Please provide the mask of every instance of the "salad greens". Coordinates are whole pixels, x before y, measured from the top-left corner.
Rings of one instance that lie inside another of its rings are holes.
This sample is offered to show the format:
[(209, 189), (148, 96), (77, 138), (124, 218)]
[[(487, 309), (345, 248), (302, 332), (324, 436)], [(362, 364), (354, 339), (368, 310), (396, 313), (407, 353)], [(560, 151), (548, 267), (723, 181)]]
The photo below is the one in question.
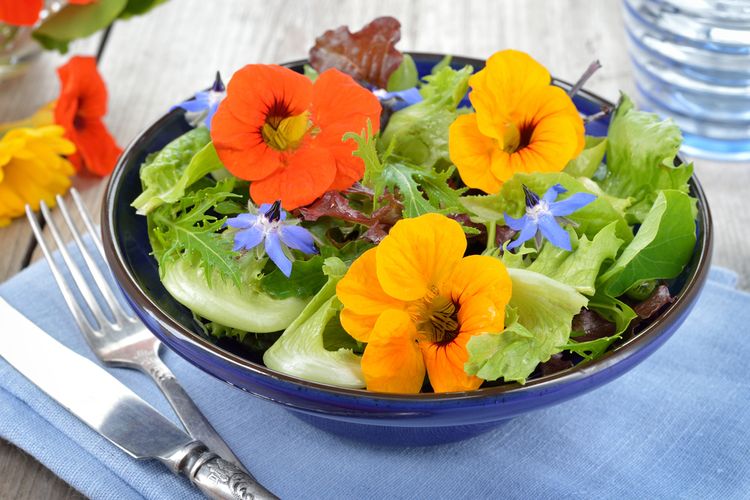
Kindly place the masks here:
[[(510, 275), (512, 289), (502, 330), (482, 332), (468, 339), (465, 373), (485, 380), (525, 383), (553, 356), (561, 355), (574, 364), (598, 359), (627, 334), (637, 334), (637, 323), (648, 319), (637, 305), (658, 292), (667, 296), (654, 310), (672, 299), (667, 288), (690, 261), (696, 241), (696, 201), (688, 190), (693, 165), (674, 165), (681, 138), (677, 126), (636, 108), (624, 94), (613, 114), (607, 137), (585, 137), (585, 148), (559, 172), (519, 172), (503, 183), (494, 195), (467, 189), (452, 162), (448, 142), (450, 124), (471, 110), (459, 108), (467, 93), (472, 66), (455, 69), (447, 57), (420, 81), (413, 58), (390, 55), (386, 67), (377, 67), (361, 83), (387, 82), (387, 91), (402, 91), (417, 87), (422, 100), (393, 111), (381, 125), (368, 121), (366, 129), (343, 132), (342, 142), (355, 145), (353, 155), (363, 161), (364, 176), (347, 190), (329, 191), (313, 202), (287, 212), (277, 204), (263, 208), (263, 226), (246, 233), (246, 246), (237, 245), (235, 220), (260, 220), (259, 209), (248, 195), (248, 183), (226, 171), (206, 126), (199, 125), (148, 157), (140, 169), (143, 191), (131, 204), (148, 221), (148, 234), (164, 288), (179, 302), (191, 310), (206, 336), (229, 338), (263, 352), (263, 363), (275, 371), (316, 382), (355, 389), (367, 386), (361, 365), (366, 338), (348, 334), (335, 287), (355, 261), (381, 241), (398, 220), (435, 212), (459, 221), (467, 237), (468, 254), (481, 254), (502, 260)], [(553, 243), (550, 238), (522, 238), (508, 225), (520, 217), (544, 217), (542, 194), (552, 189), (563, 201), (580, 192), (588, 202), (546, 223), (561, 227), (570, 236), (570, 252)], [(322, 39), (317, 46), (316, 64), (304, 68), (313, 81), (335, 62), (336, 40)], [(356, 72), (365, 68), (356, 50), (345, 53)], [(267, 235), (284, 232), (284, 246)], [(285, 273), (277, 266), (278, 258), (292, 265)], [(314, 241), (316, 255), (301, 242)], [(394, 32), (393, 23), (383, 23), (379, 28)]]

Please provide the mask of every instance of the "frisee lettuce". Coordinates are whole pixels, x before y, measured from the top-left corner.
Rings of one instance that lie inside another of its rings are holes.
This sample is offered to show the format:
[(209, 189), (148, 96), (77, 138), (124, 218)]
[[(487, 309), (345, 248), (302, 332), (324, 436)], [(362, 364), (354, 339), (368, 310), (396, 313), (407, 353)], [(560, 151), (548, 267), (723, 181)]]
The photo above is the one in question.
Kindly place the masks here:
[(210, 143), (210, 132), (204, 127), (198, 127), (183, 134), (165, 146), (162, 150), (148, 158), (140, 170), (140, 176), (143, 187), (143, 191), (131, 204), (140, 215), (145, 215), (164, 203), (171, 203), (177, 201), (184, 192), (179, 193), (174, 191), (175, 186), (181, 184), (180, 180), (186, 169), (198, 152)]

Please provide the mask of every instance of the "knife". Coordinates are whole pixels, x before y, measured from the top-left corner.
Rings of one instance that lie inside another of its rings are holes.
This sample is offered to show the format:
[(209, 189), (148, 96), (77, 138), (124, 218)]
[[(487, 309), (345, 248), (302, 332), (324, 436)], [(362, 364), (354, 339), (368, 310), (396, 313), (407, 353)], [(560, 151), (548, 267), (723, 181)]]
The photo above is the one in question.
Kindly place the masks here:
[(98, 365), (65, 347), (44, 332), (0, 297), (0, 317), (3, 323), (3, 331), (0, 335), (0, 355), (25, 377), (82, 421), (135, 459), (157, 459), (177, 474), (183, 474), (201, 491), (210, 498), (218, 499), (279, 500), (277, 497), (232, 463), (225, 461), (171, 422)]

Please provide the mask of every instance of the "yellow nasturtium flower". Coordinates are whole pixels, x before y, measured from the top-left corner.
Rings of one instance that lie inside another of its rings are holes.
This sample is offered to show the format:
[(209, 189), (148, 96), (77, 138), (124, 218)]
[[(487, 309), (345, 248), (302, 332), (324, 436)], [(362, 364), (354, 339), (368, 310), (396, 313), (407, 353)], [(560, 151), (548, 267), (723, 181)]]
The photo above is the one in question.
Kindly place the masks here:
[(584, 146), (584, 124), (571, 98), (561, 88), (551, 85), (550, 73), (529, 55), (515, 50), (503, 50), (487, 59), (485, 68), (472, 76), (469, 82), (472, 90), (469, 96), (476, 113), (459, 115), (449, 129), (449, 142), (450, 156), (466, 185), (490, 193), (498, 193), (503, 183), (519, 172), (557, 172), (563, 170), (567, 163), (581, 152)]
[(54, 125), (35, 128), (16, 128), (9, 131), (0, 139), (0, 227), (9, 224), (11, 219), (23, 215), (25, 203), (37, 210), (42, 199), (52, 206), (55, 202), (55, 195), (63, 193), (71, 186), (70, 177), (74, 174), (75, 170), (68, 160), (62, 156), (75, 153), (75, 147), (72, 142), (63, 138), (65, 131), (62, 127)]
[(367, 251), (355, 261), (337, 286), (337, 295), (344, 306), (340, 316), (342, 326), (356, 339), (367, 344), (362, 360), (362, 368), (368, 390), (397, 393), (419, 393), (426, 373), (434, 390), (438, 392), (465, 391), (478, 388), (483, 381), (479, 378), (467, 375), (463, 368), (469, 356), (465, 345), (473, 335), (503, 331), (506, 307), (511, 295), (511, 280), (502, 262), (494, 257), (474, 255), (464, 257), (467, 244), (464, 232), (456, 221), (439, 214), (427, 214), (416, 218), (399, 220), (378, 246)]

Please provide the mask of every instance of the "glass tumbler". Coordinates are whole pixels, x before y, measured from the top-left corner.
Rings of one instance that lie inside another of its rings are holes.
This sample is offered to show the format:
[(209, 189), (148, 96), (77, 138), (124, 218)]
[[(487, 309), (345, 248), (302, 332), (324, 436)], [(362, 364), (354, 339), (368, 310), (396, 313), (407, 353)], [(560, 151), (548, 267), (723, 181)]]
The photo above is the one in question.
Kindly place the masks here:
[(674, 119), (682, 130), (685, 137), (683, 151), (690, 155), (726, 160), (745, 161), (750, 160), (750, 0), (623, 0), (624, 17), (628, 44), (642, 107)]

